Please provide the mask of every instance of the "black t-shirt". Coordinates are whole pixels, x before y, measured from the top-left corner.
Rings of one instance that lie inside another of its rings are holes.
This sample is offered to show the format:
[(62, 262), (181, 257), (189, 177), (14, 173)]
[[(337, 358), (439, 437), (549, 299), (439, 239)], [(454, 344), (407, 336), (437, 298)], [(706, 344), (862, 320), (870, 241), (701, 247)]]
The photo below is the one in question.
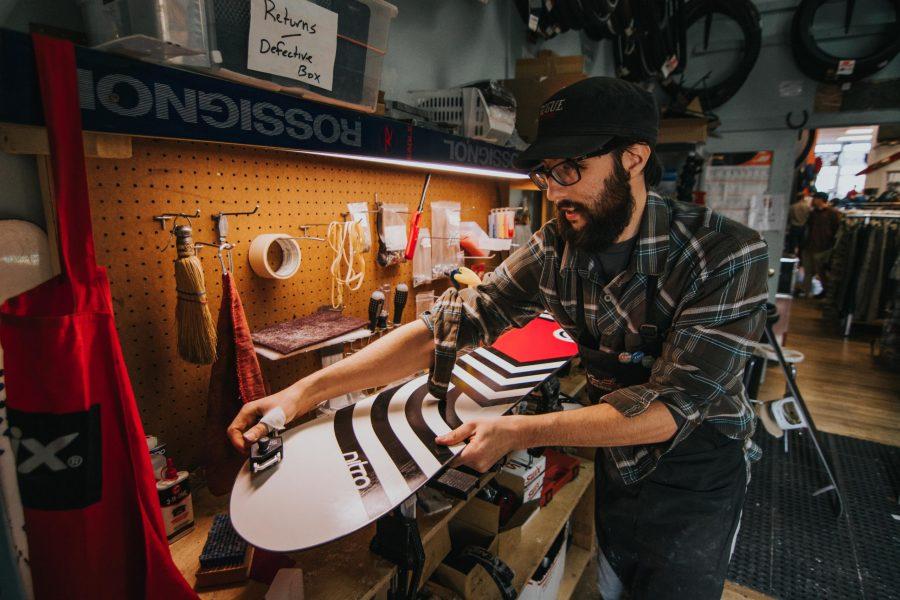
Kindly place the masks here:
[(607, 283), (613, 279), (627, 267), (638, 236), (635, 236), (627, 240), (615, 243), (610, 246), (598, 255), (603, 273), (603, 279)]

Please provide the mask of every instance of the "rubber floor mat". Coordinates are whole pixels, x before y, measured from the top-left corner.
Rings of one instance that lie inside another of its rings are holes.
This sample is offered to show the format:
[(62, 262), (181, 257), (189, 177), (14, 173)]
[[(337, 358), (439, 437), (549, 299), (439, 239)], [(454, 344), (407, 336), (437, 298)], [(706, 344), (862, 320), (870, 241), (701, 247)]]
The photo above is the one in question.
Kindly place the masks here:
[(900, 598), (900, 521), (892, 516), (899, 514), (898, 493), (900, 489), (900, 448), (832, 434), (820, 433), (820, 441), (830, 452), (844, 500), (845, 514), (837, 520), (830, 502), (830, 492), (814, 497), (811, 493), (827, 484), (807, 433), (789, 431), (789, 453), (784, 452), (782, 439), (773, 438), (760, 427), (755, 440), (764, 450), (763, 458), (753, 467), (735, 552), (730, 565), (728, 580), (778, 598), (824, 598), (869, 599)]

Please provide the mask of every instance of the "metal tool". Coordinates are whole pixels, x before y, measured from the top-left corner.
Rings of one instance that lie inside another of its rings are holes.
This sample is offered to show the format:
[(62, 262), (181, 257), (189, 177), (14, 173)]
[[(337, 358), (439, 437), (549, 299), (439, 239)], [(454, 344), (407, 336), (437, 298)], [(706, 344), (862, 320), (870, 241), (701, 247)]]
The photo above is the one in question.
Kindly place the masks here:
[(256, 474), (270, 468), (279, 463), (283, 460), (283, 445), (282, 438), (276, 430), (268, 435), (261, 437), (251, 448), (251, 453), (249, 461), (252, 472)]
[(379, 317), (382, 311), (384, 304), (384, 294), (380, 291), (375, 290), (371, 295), (368, 309), (369, 323), (369, 329), (374, 334), (377, 328)]
[(402, 321), (402, 314), (408, 298), (408, 287), (406, 283), (401, 283), (396, 286), (394, 297), (394, 308), (393, 325), (399, 325)]

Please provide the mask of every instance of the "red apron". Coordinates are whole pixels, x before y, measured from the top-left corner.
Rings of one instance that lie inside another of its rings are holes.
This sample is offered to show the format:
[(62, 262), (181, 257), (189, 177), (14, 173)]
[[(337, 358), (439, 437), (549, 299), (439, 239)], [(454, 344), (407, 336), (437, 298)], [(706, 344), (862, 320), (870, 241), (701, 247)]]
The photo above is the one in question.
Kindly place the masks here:
[(52, 161), (53, 188), (57, 204), (61, 274), (33, 289), (7, 301), (0, 309), (0, 342), (4, 351), (9, 417), (30, 552), (30, 563), (36, 598), (197, 598), (171, 560), (143, 431), (115, 327), (109, 285), (104, 268), (96, 266), (89, 207), (73, 44), (34, 34), (33, 40)]

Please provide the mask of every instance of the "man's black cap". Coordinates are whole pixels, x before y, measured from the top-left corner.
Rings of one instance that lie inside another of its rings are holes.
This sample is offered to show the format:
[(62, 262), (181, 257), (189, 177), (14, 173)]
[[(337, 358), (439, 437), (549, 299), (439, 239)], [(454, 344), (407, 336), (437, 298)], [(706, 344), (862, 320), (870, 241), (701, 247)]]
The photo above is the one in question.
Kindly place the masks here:
[(514, 163), (517, 168), (528, 169), (535, 167), (543, 160), (549, 158), (573, 158), (598, 150), (614, 137), (631, 138), (654, 145), (658, 137), (659, 117), (657, 106), (652, 94), (632, 83), (619, 79), (607, 77), (594, 77), (580, 81), (561, 90), (552, 96), (540, 107), (537, 140), (517, 157)]

